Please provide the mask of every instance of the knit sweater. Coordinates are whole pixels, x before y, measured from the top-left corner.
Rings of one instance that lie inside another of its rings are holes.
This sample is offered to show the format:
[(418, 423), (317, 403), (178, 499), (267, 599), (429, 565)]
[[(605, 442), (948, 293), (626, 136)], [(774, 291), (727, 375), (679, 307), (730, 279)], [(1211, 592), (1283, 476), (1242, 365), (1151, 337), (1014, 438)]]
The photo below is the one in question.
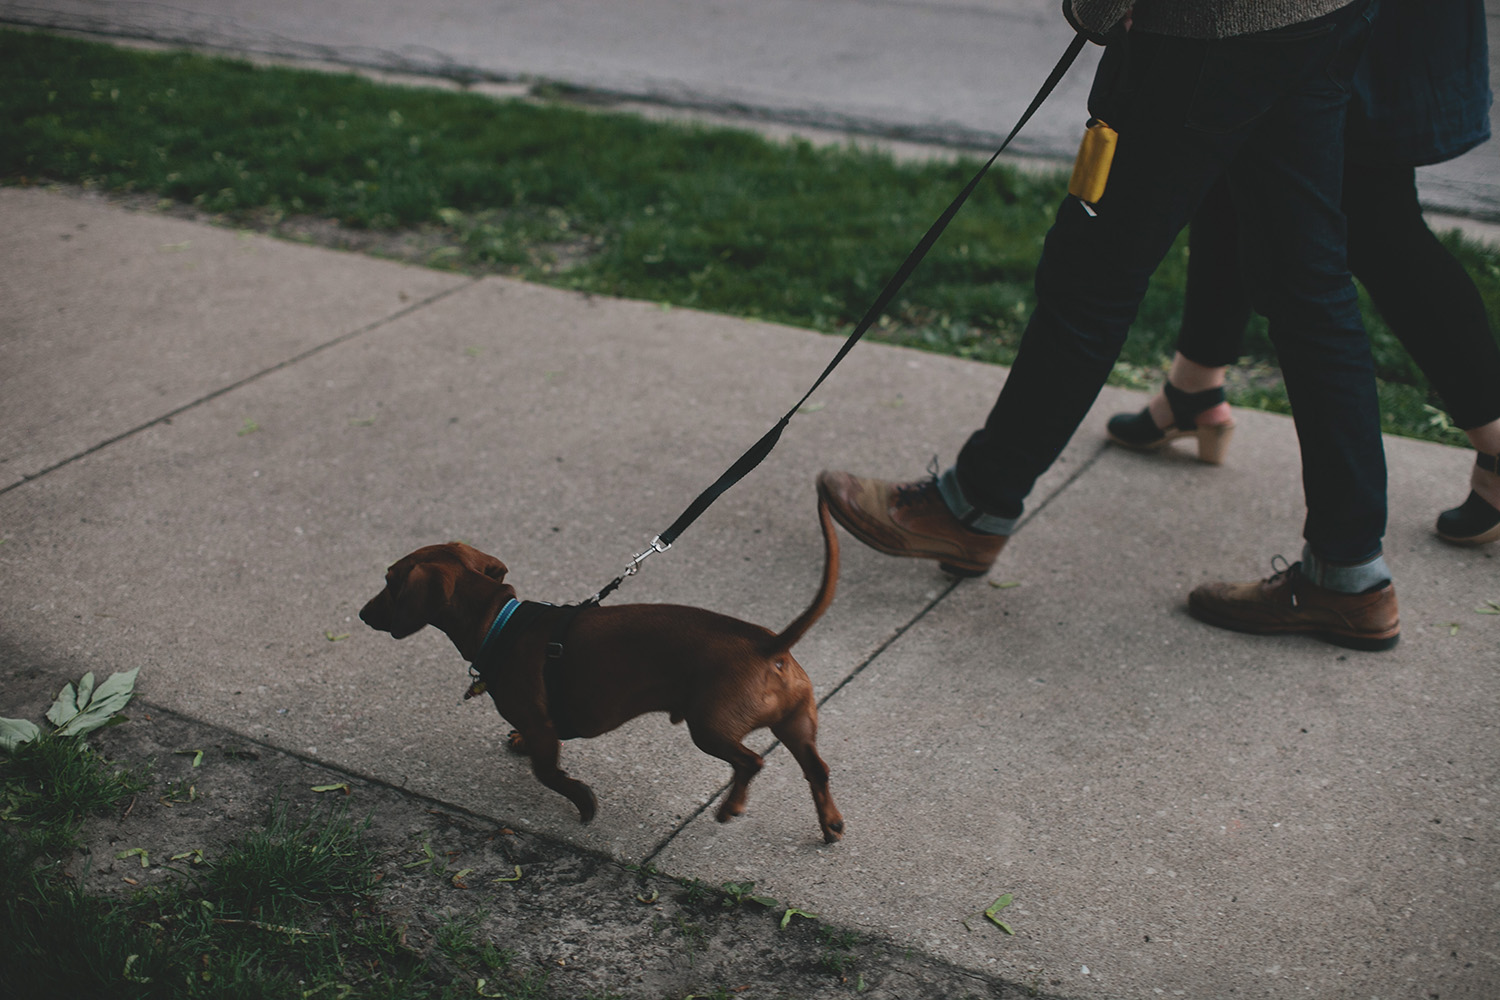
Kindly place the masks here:
[(1072, 24), (1095, 41), (1101, 40), (1130, 11), (1134, 30), (1181, 37), (1213, 39), (1261, 32), (1315, 19), (1346, 6), (1352, 0), (1063, 0), (1064, 13)]

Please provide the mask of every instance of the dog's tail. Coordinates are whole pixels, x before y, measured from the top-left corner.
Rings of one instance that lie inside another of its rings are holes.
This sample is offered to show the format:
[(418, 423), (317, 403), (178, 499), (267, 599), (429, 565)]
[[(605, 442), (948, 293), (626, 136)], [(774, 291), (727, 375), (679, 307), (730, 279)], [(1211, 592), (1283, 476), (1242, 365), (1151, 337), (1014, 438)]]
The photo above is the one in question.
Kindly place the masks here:
[(765, 655), (772, 656), (789, 651), (821, 617), (832, 603), (836, 588), (840, 564), (838, 539), (827, 501), (820, 490), (818, 508), (825, 545), (825, 566), (820, 588), (809, 606), (778, 635), (768, 641)]

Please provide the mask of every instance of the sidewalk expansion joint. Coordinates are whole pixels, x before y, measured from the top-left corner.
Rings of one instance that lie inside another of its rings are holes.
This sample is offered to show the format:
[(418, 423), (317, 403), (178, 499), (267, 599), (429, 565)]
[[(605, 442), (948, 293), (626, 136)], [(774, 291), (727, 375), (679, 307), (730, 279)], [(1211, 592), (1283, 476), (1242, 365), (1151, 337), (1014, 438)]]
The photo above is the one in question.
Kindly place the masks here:
[[(897, 628), (839, 682), (817, 701), (820, 709), (854, 681), (894, 644), (957, 590), (964, 581), (953, 578), (908, 620)], [(642, 865), (650, 864), (695, 821), (726, 793), (732, 782), (726, 781), (701, 804), (673, 828), (641, 861)], [(1023, 517), (1018, 526), (1023, 527), (1038, 516), (1054, 500), (1067, 490), (1101, 458), (1110, 445), (1104, 443), (1090, 456), (1060, 485)], [(781, 747), (780, 741), (775, 741), (762, 753), (762, 757), (768, 756)]]
[[(846, 676), (823, 696), (817, 703), (820, 710), (835, 696), (854, 680), (893, 644), (901, 638), (930, 612), (955, 591), (962, 581), (957, 579), (950, 579), (947, 584), (906, 622), (898, 627)], [(672, 829), (641, 861), (642, 865), (651, 863), (684, 831), (726, 793), (732, 782), (726, 781), (701, 804)], [(770, 755), (783, 745), (776, 739), (760, 754), (763, 758)]]
[(207, 393), (143, 423), (101, 441), (33, 473), (23, 473), (19, 481), (0, 487), (0, 496), (150, 429), (168, 422), (182, 414), (260, 380), (265, 377), (291, 367), (325, 351), (344, 344), (409, 315), (463, 289), (472, 287), (483, 279), (476, 277), (466, 282), (435, 293), (383, 317), (304, 351)]

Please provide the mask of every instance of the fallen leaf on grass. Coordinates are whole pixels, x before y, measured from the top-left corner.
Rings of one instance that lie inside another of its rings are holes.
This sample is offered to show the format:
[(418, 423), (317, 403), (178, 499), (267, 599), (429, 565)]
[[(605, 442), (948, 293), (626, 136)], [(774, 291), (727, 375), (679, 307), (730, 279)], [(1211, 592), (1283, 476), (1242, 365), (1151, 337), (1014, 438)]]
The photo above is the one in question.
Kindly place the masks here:
[(451, 878), (451, 884), (455, 887), (461, 889), (466, 889), (469, 887), (463, 879), (475, 870), (471, 868), (466, 868), (455, 873)]
[(437, 855), (433, 851), (428, 841), (424, 841), (419, 847), (424, 857), (416, 861), (404, 865), (403, 868), (410, 869), (426, 866), (436, 866), (438, 863)]
[(520, 880), (522, 876), (522, 868), (518, 865), (514, 867), (514, 876), (498, 877), (491, 881), (498, 883), (515, 882)]
[(637, 894), (635, 897), (638, 902), (645, 904), (650, 904), (656, 902), (659, 898), (659, 891), (653, 890), (649, 896), (642, 894)]
[(125, 980), (138, 983), (149, 983), (152, 981), (151, 977), (133, 975), (132, 969), (139, 958), (139, 954), (128, 955), (121, 974)]
[(352, 794), (348, 783), (338, 783), (316, 786), (312, 786), (310, 790), (320, 793), (335, 791), (341, 791), (347, 795)]
[(180, 750), (173, 753), (176, 755), (193, 755), (194, 758), (191, 767), (196, 768), (200, 765), (204, 754), (203, 750)]
[(984, 912), (984, 916), (1007, 934), (1013, 936), (1014, 932), (1010, 926), (998, 918), (997, 913), (1012, 904), (1013, 894), (1007, 893), (1000, 897), (988, 908)]
[(204, 863), (204, 854), (202, 849), (193, 849), (188, 851), (171, 856), (170, 860), (174, 861), (185, 860), (191, 860), (191, 864), (198, 865)]

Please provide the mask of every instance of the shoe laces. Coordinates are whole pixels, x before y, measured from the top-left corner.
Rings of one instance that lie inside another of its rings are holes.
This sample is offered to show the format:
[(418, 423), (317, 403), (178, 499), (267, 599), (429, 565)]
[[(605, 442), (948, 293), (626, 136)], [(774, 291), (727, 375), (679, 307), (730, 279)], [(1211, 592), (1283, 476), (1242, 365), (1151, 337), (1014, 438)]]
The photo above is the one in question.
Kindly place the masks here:
[(894, 485), (892, 505), (899, 508), (930, 502), (931, 493), (938, 488), (939, 468), (937, 456), (933, 456), (927, 469), (928, 475), (925, 479)]
[(1272, 575), (1264, 581), (1269, 584), (1277, 581), (1284, 576), (1300, 574), (1300, 562), (1288, 563), (1284, 556), (1277, 554), (1271, 558)]
[(1291, 602), (1293, 607), (1298, 606), (1299, 602), (1296, 583), (1301, 574), (1301, 565), (1300, 560), (1289, 564), (1283, 555), (1277, 554), (1271, 560), (1273, 574), (1263, 582), (1267, 585), (1275, 585), (1284, 577), (1289, 577), (1293, 585), (1291, 589)]

